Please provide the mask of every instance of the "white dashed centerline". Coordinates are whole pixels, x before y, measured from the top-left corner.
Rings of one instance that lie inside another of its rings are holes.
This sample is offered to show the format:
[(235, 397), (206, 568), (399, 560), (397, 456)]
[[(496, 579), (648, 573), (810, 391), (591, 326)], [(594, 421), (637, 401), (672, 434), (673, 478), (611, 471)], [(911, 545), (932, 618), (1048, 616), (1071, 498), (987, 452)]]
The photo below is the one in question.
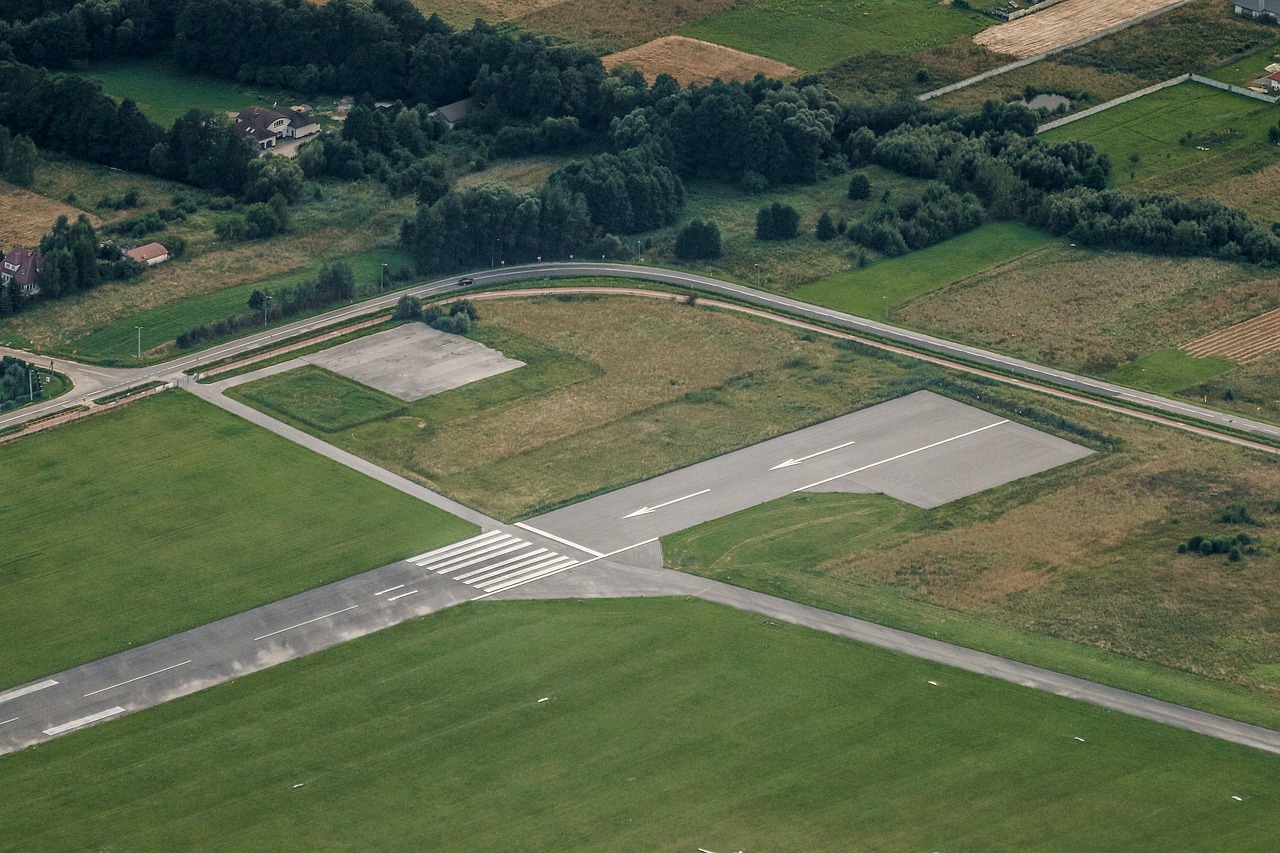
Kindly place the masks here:
[(385, 601), (392, 602), (417, 593), (419, 591), (416, 589), (409, 591), (392, 596), (388, 597)]
[(85, 698), (122, 686), (189, 664), (193, 661), (187, 660), (180, 663), (176, 664), (142, 675), (84, 694)]
[(327, 618), (355, 609), (359, 605), (353, 605), (343, 609), (319, 616), (309, 620), (275, 631), (254, 638), (254, 641), (259, 641)]
[(42, 731), (47, 736), (55, 736), (125, 712), (123, 707), (116, 706), (51, 728)]
[(384, 595), (386, 593), (392, 592), (402, 588), (406, 585), (400, 583), (399, 585), (374, 593), (375, 597)]
[(1010, 422), (1006, 419), (911, 450), (840, 474), (817, 481), (793, 490), (793, 493), (801, 492), (875, 467), (967, 437)]

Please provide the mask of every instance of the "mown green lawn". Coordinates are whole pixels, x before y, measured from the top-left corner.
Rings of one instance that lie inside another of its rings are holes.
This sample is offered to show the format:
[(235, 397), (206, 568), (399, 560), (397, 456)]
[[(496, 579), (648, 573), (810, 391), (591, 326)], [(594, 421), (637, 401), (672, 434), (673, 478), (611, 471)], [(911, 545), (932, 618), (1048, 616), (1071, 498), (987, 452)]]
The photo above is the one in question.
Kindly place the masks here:
[(797, 288), (793, 294), (796, 298), (863, 317), (886, 319), (892, 311), (914, 298), (1023, 255), (1052, 241), (1047, 233), (1016, 223), (1002, 222), (988, 224), (975, 230), (919, 251), (826, 278)]
[(775, 59), (804, 70), (817, 71), (870, 49), (897, 54), (909, 54), (945, 43), (960, 36), (973, 35), (995, 22), (991, 19), (930, 0), (851, 0), (842, 3), (825, 0), (761, 0), (750, 4), (744, 4), (686, 27), (681, 34)]
[(0, 689), (370, 569), (469, 535), (476, 528), (183, 393), (173, 391), (114, 411), (0, 446), (0, 597), (11, 609), (12, 617), (0, 620)]
[[(76, 358), (97, 362), (107, 361), (124, 365), (136, 364), (138, 326), (143, 326), (141, 347), (144, 354), (150, 349), (173, 342), (178, 335), (195, 327), (248, 312), (247, 300), (254, 290), (269, 292), (275, 288), (295, 285), (318, 274), (323, 263), (317, 260), (310, 269), (267, 280), (211, 292), (143, 312), (94, 332), (75, 344)], [(367, 295), (375, 291), (385, 262), (391, 273), (412, 264), (406, 253), (396, 249), (380, 248), (333, 260), (348, 264), (354, 273), (358, 292)], [(280, 321), (277, 314), (271, 322)]]
[(1235, 363), (1227, 359), (1216, 357), (1199, 358), (1177, 349), (1170, 349), (1142, 357), (1107, 374), (1106, 378), (1110, 381), (1130, 387), (1165, 395), (1170, 395), (1228, 372), (1236, 367)]
[(849, 850), (1274, 850), (1274, 810), (1280, 798), (1280, 758), (702, 602), (661, 600), (484, 603), (450, 610), (0, 759), (2, 850), (371, 850)]
[(97, 63), (79, 75), (101, 83), (106, 94), (118, 100), (132, 98), (148, 118), (167, 129), (176, 119), (193, 108), (220, 116), (230, 112), (238, 112), (252, 105), (270, 106), (277, 103), (284, 108), (301, 104), (300, 96), (285, 90), (182, 72), (168, 53), (144, 59), (118, 59)]
[(1042, 135), (1049, 140), (1079, 140), (1089, 142), (1110, 157), (1113, 167), (1112, 182), (1119, 186), (1161, 177), (1169, 187), (1204, 185), (1206, 176), (1225, 179), (1280, 161), (1280, 147), (1268, 142), (1268, 129), (1277, 123), (1276, 109), (1267, 103), (1188, 81), (1052, 130)]

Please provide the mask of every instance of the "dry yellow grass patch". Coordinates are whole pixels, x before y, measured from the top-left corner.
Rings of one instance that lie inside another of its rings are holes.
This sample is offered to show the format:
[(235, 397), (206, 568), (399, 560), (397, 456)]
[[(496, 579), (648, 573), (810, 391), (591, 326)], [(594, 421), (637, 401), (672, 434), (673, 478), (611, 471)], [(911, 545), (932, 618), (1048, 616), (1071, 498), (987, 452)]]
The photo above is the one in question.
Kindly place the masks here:
[[(741, 0), (612, 0), (606, 3), (595, 0), (565, 0), (513, 18), (522, 26), (534, 31), (547, 33), (612, 52), (626, 49), (679, 31), (695, 22), (741, 5)], [(514, 4), (494, 2), (496, 6), (509, 6)]]
[(504, 185), (519, 191), (535, 190), (544, 185), (550, 174), (569, 162), (569, 158), (541, 157), (532, 157), (511, 161), (505, 161), (489, 167), (482, 171), (469, 173), (457, 179), (453, 188), (459, 192), (486, 184), (495, 184)]
[(670, 74), (683, 85), (704, 85), (718, 78), (722, 80), (750, 80), (758, 73), (777, 79), (785, 78), (797, 72), (794, 67), (767, 58), (696, 39), (674, 35), (660, 38), (639, 46), (602, 57), (606, 70), (625, 63), (639, 70), (651, 84), (662, 73)]
[(1218, 356), (1242, 363), (1247, 363), (1263, 357), (1280, 349), (1280, 309), (1264, 314), (1228, 328), (1216, 331), (1185, 345), (1181, 348), (1195, 356)]
[[(44, 234), (48, 233), (58, 216), (65, 215), (72, 221), (78, 218), (84, 211), (0, 180), (0, 254), (15, 245), (35, 246)], [(102, 222), (98, 217), (88, 214), (90, 220), (96, 228)]]
[(1169, 0), (1067, 0), (1059, 4), (1021, 19), (986, 29), (974, 36), (974, 42), (998, 53), (1014, 55), (1020, 58), (1030, 57), (1074, 42), (1170, 5)]

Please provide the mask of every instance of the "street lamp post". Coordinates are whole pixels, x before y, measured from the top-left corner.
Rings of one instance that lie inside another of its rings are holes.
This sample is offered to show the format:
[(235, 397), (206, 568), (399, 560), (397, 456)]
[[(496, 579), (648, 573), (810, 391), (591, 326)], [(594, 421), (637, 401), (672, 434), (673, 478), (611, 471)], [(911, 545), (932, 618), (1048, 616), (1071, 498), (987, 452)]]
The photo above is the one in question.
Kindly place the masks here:
[(270, 294), (264, 294), (263, 303), (264, 318), (263, 322), (264, 328), (267, 326), (269, 302), (272, 297)]
[(29, 402), (33, 402), (33, 385), (32, 374), (34, 373), (34, 369), (32, 365), (28, 364), (27, 366), (29, 390)]
[(640, 259), (641, 245), (641, 241), (637, 239), (637, 251), (636, 255), (637, 259)]
[(380, 292), (385, 291), (385, 285), (386, 275), (388, 264), (383, 262), (381, 266), (380, 281)]
[(136, 326), (137, 334), (137, 346), (136, 357), (140, 362), (141, 356), (141, 332), (143, 328), (142, 326)]
[(760, 266), (757, 262), (756, 264), (754, 264), (756, 274), (757, 284), (757, 289), (760, 289), (761, 285), (761, 277)]

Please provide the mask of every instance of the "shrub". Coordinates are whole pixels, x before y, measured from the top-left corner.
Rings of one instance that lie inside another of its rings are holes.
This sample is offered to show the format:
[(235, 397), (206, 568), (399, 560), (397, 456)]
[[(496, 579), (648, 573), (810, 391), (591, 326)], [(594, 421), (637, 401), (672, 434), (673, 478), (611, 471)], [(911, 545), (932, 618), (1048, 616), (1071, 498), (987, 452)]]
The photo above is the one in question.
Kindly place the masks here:
[(795, 208), (775, 201), (772, 205), (758, 209), (756, 223), (756, 238), (763, 240), (780, 240), (793, 239), (798, 235), (799, 213)]
[(1231, 524), (1258, 524), (1257, 520), (1251, 513), (1248, 507), (1243, 503), (1238, 502), (1232, 504), (1225, 509), (1220, 517), (1220, 522)]
[(722, 253), (721, 235), (717, 224), (710, 220), (704, 222), (695, 220), (685, 225), (678, 234), (675, 246), (675, 253), (677, 257), (690, 260), (719, 258)]
[(870, 181), (864, 173), (860, 172), (856, 172), (851, 176), (847, 192), (847, 195), (850, 200), (864, 200), (871, 197), (871, 188)]
[(394, 321), (414, 321), (422, 319), (423, 310), (421, 300), (416, 297), (405, 295), (400, 297), (392, 317)]

